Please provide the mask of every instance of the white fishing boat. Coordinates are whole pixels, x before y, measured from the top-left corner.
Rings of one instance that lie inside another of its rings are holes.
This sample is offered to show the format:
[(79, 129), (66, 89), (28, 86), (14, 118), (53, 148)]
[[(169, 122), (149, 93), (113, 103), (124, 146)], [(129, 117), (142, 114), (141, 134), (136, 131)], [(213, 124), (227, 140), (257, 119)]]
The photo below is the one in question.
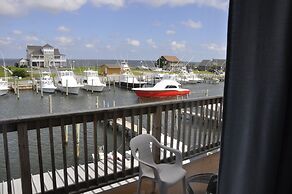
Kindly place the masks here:
[(4, 75), (5, 75), (4, 79), (2, 78), (0, 78), (0, 96), (2, 96), (8, 93), (9, 88), (8, 83), (7, 72), (8, 70), (11, 74), (12, 72), (8, 69), (6, 68), (4, 58), (2, 55), (3, 62), (3, 66), (2, 67), (4, 70)]
[(46, 93), (54, 93), (57, 88), (54, 84), (53, 81), (52, 76), (51, 78), (51, 73), (49, 72), (42, 72), (41, 75), (40, 82), (39, 86), (42, 91)]
[(138, 97), (149, 98), (161, 98), (177, 96), (181, 96), (186, 95), (190, 93), (190, 90), (188, 89), (184, 89), (180, 88), (181, 84), (174, 80), (166, 80), (166, 79), (157, 83), (154, 87), (142, 88), (134, 88), (132, 89), (136, 94)]
[(7, 79), (4, 79), (0, 78), (0, 96), (2, 96), (8, 93), (9, 87), (8, 88), (8, 83)]
[(177, 81), (178, 81), (182, 83), (187, 83), (191, 84), (200, 83), (204, 80), (203, 79), (199, 78), (196, 74), (190, 73), (185, 70), (184, 70), (180, 72), (178, 76)]
[(146, 84), (146, 82), (137, 81), (139, 80), (134, 76), (129, 67), (127, 62), (126, 61), (122, 61), (124, 62), (121, 62), (121, 74), (119, 78), (120, 84), (121, 82), (121, 87), (132, 88), (142, 87), (142, 86)]
[(83, 85), (79, 84), (76, 79), (74, 74), (73, 71), (69, 71), (68, 70), (64, 71), (58, 71), (57, 88), (59, 91), (70, 94), (78, 94), (81, 87), (83, 87)]
[(84, 86), (82, 88), (88, 91), (88, 90), (91, 91), (99, 92), (103, 91), (104, 87), (106, 87), (106, 85), (101, 82), (98, 76), (98, 72), (96, 71), (90, 70), (86, 70), (88, 71), (84, 71), (84, 77), (82, 79), (82, 83)]

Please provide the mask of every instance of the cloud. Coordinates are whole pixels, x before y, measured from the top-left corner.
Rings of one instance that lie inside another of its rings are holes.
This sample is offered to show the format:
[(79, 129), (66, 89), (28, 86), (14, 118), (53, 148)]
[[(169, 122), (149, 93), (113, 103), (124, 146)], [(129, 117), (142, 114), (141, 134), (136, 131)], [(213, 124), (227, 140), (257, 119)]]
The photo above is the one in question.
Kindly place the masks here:
[(84, 45), (86, 46), (84, 47), (89, 48), (94, 48), (96, 46), (94, 44), (88, 43)]
[(63, 26), (60, 26), (56, 29), (60, 32), (68, 32), (71, 30), (67, 27)]
[(4, 0), (0, 0), (0, 15), (18, 15), (19, 13), (19, 8), (21, 8), (21, 3), (18, 1)]
[(62, 11), (74, 11), (79, 9), (88, 1), (86, 0), (52, 0), (48, 1), (44, 0), (0, 0), (0, 15), (19, 15), (25, 13), (27, 13), (30, 9), (39, 8), (46, 10), (55, 12)]
[(202, 28), (202, 25), (200, 21), (194, 21), (190, 19), (186, 21), (184, 21), (181, 23), (187, 27), (194, 29), (198, 29)]
[(63, 36), (59, 36), (61, 37), (57, 37), (56, 40), (59, 45), (66, 46), (74, 44), (73, 43), (73, 39), (71, 37)]
[(166, 6), (173, 6), (171, 7), (182, 6), (191, 5), (191, 4), (199, 6), (204, 6), (216, 8), (216, 9), (227, 10), (229, 2), (229, 0), (132, 0), (129, 2), (135, 2), (148, 4), (155, 7)]
[(91, 0), (91, 1), (94, 5), (98, 7), (105, 6), (110, 6), (116, 8), (120, 8), (124, 6), (125, 4), (125, 0)]
[(217, 43), (206, 43), (208, 44), (203, 44), (202, 46), (207, 49), (211, 51), (224, 52), (226, 52), (226, 46), (215, 44)]
[(139, 40), (131, 39), (128, 38), (127, 41), (128, 44), (132, 46), (139, 47), (140, 45), (140, 41)]
[(168, 35), (172, 35), (176, 34), (176, 31), (172, 30), (167, 30), (165, 33)]
[(32, 7), (41, 8), (47, 10), (56, 12), (61, 11), (74, 11), (79, 9), (88, 1), (86, 0), (52, 0), (48, 1), (40, 0), (23, 0), (25, 5), (29, 6), (27, 7)]
[(10, 37), (0, 37), (0, 45), (7, 45), (11, 44), (12, 40), (12, 38)]
[(15, 35), (21, 35), (22, 33), (22, 31), (18, 30), (14, 30), (11, 32)]
[(26, 41), (29, 42), (35, 42), (39, 40), (39, 38), (37, 36), (33, 35), (27, 35), (25, 38)]
[(153, 48), (157, 48), (157, 46), (155, 42), (150, 38), (151, 39), (147, 39), (146, 41), (149, 46)]
[(107, 44), (105, 48), (110, 50), (111, 48), (112, 50), (112, 47), (109, 43), (108, 46)]
[(172, 50), (174, 51), (181, 50), (185, 49), (186, 47), (186, 46), (185, 42), (179, 42), (181, 43), (174, 41), (172, 41), (170, 45)]

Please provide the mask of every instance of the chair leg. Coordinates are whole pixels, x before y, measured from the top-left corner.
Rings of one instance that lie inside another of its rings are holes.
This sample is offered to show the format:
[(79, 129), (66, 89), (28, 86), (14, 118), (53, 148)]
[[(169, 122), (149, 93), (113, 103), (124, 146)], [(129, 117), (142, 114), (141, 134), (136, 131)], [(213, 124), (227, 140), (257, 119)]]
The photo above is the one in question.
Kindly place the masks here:
[(183, 177), (182, 183), (183, 185), (182, 184), (183, 188), (183, 194), (186, 194), (186, 177)]
[(140, 194), (141, 192), (141, 188), (142, 178), (139, 177), (137, 189), (137, 194)]
[(160, 189), (160, 194), (167, 194), (167, 187), (166, 187), (162, 184), (160, 184), (160, 188), (159, 191)]
[(156, 183), (154, 180), (153, 183), (152, 194), (154, 194), (155, 193)]

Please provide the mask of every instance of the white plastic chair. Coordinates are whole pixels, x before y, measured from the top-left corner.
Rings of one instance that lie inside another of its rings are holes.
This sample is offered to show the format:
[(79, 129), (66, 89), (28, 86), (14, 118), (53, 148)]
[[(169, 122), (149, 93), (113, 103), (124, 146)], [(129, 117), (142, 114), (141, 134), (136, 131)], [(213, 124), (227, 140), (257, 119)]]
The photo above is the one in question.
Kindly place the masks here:
[[(159, 185), (160, 194), (164, 194), (167, 193), (167, 189), (171, 186), (176, 183), (180, 180), (182, 180), (183, 186), (183, 193), (186, 194), (186, 182), (185, 178), (186, 172), (182, 167), (182, 155), (180, 151), (165, 146), (159, 143), (156, 138), (148, 134), (142, 134), (131, 139), (130, 144), (131, 151), (134, 158), (139, 161), (140, 166), (137, 193), (140, 194), (141, 185), (142, 181), (142, 178), (148, 178), (154, 181), (153, 193), (155, 190), (155, 183), (158, 183)], [(151, 147), (153, 148), (156, 146), (165, 149), (175, 154), (176, 160), (174, 164), (156, 164), (153, 159), (153, 155)], [(136, 155), (138, 151), (138, 156)], [(152, 147), (151, 143), (152, 141)]]

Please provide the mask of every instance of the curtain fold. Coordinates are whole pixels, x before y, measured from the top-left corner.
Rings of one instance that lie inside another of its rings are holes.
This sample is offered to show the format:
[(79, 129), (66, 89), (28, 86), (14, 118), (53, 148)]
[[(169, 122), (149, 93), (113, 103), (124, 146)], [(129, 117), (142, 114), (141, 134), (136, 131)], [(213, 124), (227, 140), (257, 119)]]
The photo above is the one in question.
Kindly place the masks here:
[(292, 193), (291, 179), (292, 175), (292, 54), (292, 0), (231, 0), (229, 11), (227, 57), (227, 67), (224, 96), (224, 115), (218, 190), (219, 194), (269, 194)]

